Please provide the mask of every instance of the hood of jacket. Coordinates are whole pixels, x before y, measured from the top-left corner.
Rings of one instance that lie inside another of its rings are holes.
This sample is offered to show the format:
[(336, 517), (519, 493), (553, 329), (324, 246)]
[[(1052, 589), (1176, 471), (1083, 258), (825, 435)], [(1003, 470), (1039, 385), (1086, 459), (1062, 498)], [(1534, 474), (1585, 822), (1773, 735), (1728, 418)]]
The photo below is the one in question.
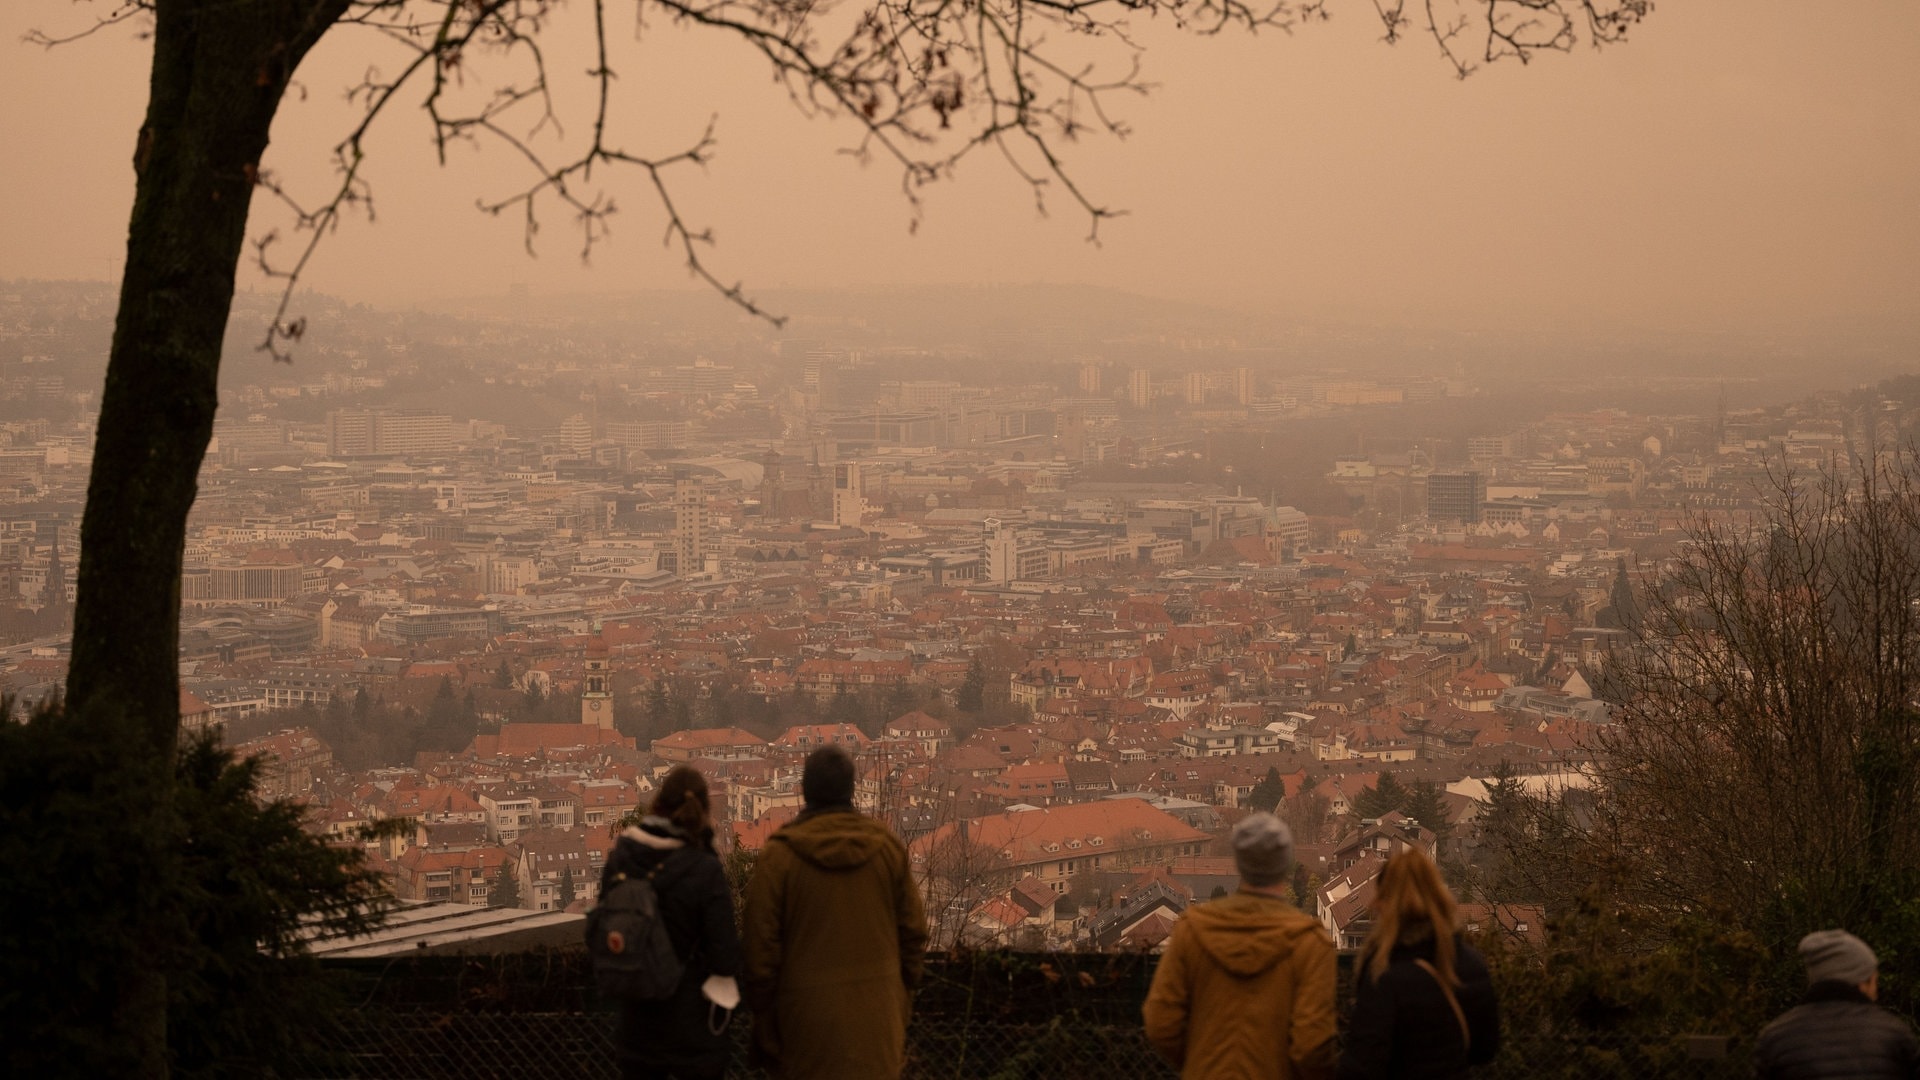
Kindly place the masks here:
[(1198, 947), (1229, 973), (1240, 978), (1254, 977), (1291, 955), (1302, 938), (1324, 932), (1318, 922), (1282, 899), (1239, 891), (1227, 897), (1190, 907), (1183, 916)]
[(770, 842), (783, 843), (802, 859), (815, 866), (830, 870), (850, 870), (865, 865), (892, 840), (891, 833), (878, 821), (853, 811), (835, 811), (807, 815), (787, 825), (774, 834)]

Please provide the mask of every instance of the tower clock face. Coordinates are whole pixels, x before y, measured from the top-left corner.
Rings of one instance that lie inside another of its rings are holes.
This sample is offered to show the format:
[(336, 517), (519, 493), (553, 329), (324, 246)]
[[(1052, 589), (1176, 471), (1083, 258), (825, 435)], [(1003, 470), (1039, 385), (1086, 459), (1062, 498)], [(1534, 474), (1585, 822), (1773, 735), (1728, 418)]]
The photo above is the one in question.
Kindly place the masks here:
[(588, 703), (591, 710), (596, 712), (600, 710), (602, 706), (601, 702), (597, 700), (593, 700)]

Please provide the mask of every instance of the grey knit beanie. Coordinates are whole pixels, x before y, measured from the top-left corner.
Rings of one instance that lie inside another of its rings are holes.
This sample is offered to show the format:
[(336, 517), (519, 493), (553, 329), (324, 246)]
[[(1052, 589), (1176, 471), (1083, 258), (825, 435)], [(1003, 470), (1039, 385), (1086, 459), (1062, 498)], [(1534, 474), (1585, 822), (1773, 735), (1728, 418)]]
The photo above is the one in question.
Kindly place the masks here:
[(1293, 855), (1293, 840), (1288, 826), (1273, 814), (1261, 812), (1250, 815), (1236, 825), (1231, 835), (1236, 868), (1242, 879), (1249, 884), (1259, 886), (1275, 885), (1284, 880), (1292, 869)]
[(1856, 985), (1867, 982), (1877, 972), (1877, 957), (1871, 948), (1859, 938), (1841, 929), (1832, 929), (1810, 933), (1799, 942), (1798, 951), (1806, 967), (1809, 984), (1830, 981)]

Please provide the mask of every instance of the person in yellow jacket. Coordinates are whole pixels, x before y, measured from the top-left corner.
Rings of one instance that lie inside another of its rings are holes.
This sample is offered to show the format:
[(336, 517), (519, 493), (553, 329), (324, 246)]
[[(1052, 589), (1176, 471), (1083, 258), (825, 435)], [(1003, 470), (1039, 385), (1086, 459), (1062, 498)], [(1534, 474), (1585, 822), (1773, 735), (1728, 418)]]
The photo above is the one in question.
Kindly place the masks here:
[(854, 810), (855, 764), (845, 749), (831, 745), (808, 756), (802, 774), (803, 813), (771, 837), (754, 869), (745, 900), (743, 989), (753, 1010), (752, 1060), (782, 1080), (894, 1080), (902, 1071), (911, 992), (922, 974), (929, 931), (904, 847), (884, 824)]
[(1286, 825), (1271, 814), (1257, 813), (1239, 822), (1231, 836), (1241, 888), (1230, 896), (1191, 907), (1177, 923), (1143, 1008), (1146, 1034), (1159, 1051), (1180, 1070), (1181, 1080), (1318, 1080), (1332, 1076), (1336, 1061), (1335, 951), (1325, 929), (1289, 901), (1284, 884), (1292, 867), (1292, 838)]

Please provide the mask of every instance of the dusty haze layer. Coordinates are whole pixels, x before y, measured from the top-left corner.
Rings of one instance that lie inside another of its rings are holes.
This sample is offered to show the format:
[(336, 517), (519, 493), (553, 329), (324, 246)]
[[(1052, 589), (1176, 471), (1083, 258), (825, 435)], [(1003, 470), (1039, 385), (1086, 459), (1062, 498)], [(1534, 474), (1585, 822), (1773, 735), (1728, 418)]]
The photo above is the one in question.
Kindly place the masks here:
[[(1919, 306), (1920, 6), (1897, 2), (1843, 4), (1812, 19), (1806, 3), (1663, 4), (1627, 46), (1495, 65), (1460, 83), (1421, 36), (1387, 47), (1366, 3), (1336, 3), (1333, 20), (1293, 34), (1194, 39), (1155, 24), (1140, 28), (1153, 95), (1122, 103), (1134, 137), (1073, 146), (1073, 168), (1103, 203), (1130, 211), (1086, 245), (1086, 219), (1058, 199), (1047, 219), (999, 161), (983, 156), (931, 191), (917, 236), (894, 171), (836, 154), (854, 135), (846, 124), (800, 118), (754, 57), (731, 41), (657, 24), (617, 56), (627, 147), (648, 153), (677, 150), (718, 114), (719, 157), (675, 179), (690, 218), (717, 230), (716, 270), (764, 289), (890, 283), (1087, 282), (1283, 317), (1381, 318), (1491, 327), (1620, 324), (1692, 331), (1833, 326), (1910, 332)], [(325, 246), (309, 280), (319, 290), (385, 304), (496, 292), (516, 283), (543, 292), (684, 286), (685, 274), (658, 242), (661, 219), (639, 177), (611, 177), (607, 188), (628, 211), (587, 268), (564, 216), (550, 210), (536, 259), (522, 253), (519, 222), (481, 217), (473, 205), (525, 182), (518, 163), (497, 148), (435, 164), (420, 117), (401, 109), (374, 141), (378, 222), (353, 221)], [(93, 6), (58, 0), (16, 0), (0, 9), (0, 138), (11, 151), (0, 160), (0, 277), (115, 277), (133, 182), (129, 159), (144, 103), (146, 48), (126, 27), (50, 52), (18, 42), (27, 28), (77, 28)], [(284, 108), (267, 163), (303, 194), (319, 195), (329, 178), (327, 151), (352, 118), (343, 90), (384, 53), (364, 32), (335, 31), (299, 74), (306, 98)], [(590, 63), (580, 10), (567, 11), (549, 43), (556, 72), (580, 72)], [(561, 109), (579, 134), (588, 80), (563, 73)], [(257, 202), (255, 233), (285, 226), (285, 216)]]

